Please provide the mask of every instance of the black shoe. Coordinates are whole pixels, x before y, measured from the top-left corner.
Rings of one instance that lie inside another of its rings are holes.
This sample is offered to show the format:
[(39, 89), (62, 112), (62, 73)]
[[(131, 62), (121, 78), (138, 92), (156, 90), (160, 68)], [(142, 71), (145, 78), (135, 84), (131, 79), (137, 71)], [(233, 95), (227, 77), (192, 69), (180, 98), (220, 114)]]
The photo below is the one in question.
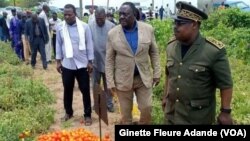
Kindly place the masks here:
[(91, 126), (92, 125), (92, 121), (91, 117), (86, 117), (85, 116), (84, 121), (85, 126)]
[(72, 118), (73, 116), (74, 115), (65, 114), (65, 116), (61, 118), (61, 121), (66, 121)]

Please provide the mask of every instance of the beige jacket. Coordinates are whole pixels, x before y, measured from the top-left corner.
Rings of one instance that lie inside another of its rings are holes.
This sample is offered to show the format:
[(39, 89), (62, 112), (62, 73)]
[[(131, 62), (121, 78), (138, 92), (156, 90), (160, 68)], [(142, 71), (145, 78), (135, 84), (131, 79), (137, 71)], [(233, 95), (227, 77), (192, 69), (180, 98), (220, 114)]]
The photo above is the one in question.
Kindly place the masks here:
[[(133, 85), (134, 73), (135, 65), (137, 65), (141, 78), (145, 86), (148, 88), (152, 87), (153, 78), (159, 78), (161, 74), (160, 69), (160, 62), (158, 48), (155, 40), (154, 31), (151, 25), (142, 22), (138, 22), (138, 46), (135, 56), (129, 44), (126, 39), (124, 32), (121, 25), (116, 26), (109, 32), (108, 37), (108, 41), (106, 47), (107, 48), (106, 53), (106, 64), (105, 68), (108, 88), (116, 87), (118, 90), (125, 91), (131, 90)], [(152, 72), (151, 65), (153, 69), (153, 77), (152, 76)]]

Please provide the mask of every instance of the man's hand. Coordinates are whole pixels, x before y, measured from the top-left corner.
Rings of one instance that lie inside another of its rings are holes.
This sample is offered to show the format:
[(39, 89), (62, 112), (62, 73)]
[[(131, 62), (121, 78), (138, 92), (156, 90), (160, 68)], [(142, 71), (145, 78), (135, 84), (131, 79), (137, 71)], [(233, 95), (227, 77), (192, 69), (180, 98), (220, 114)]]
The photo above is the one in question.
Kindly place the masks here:
[(114, 87), (110, 89), (111, 93), (112, 96), (116, 95), (117, 91), (118, 90)]
[(89, 62), (87, 66), (87, 70), (90, 75), (93, 71), (93, 64)]
[(62, 65), (60, 61), (57, 61), (57, 68), (56, 68), (59, 73), (61, 74), (62, 72), (61, 67), (62, 69)]
[(160, 78), (153, 78), (153, 88), (159, 84), (160, 80)]
[(223, 125), (232, 125), (233, 124), (233, 120), (232, 119), (231, 114), (222, 112), (221, 111), (217, 119), (218, 123), (218, 124)]

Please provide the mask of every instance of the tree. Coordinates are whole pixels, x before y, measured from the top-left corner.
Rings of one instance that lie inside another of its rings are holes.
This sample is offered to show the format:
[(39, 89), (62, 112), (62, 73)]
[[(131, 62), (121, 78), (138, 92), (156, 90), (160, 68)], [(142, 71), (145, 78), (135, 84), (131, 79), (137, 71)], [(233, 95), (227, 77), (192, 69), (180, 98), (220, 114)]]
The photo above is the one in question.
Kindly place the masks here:
[(8, 1), (6, 0), (1, 0), (0, 3), (0, 7), (4, 7), (8, 6)]
[(5, 0), (3, 1), (8, 1), (9, 6), (10, 5), (13, 5), (13, 7), (15, 2), (15, 5), (23, 8), (30, 8), (36, 6), (41, 4), (39, 3), (47, 3), (52, 0)]

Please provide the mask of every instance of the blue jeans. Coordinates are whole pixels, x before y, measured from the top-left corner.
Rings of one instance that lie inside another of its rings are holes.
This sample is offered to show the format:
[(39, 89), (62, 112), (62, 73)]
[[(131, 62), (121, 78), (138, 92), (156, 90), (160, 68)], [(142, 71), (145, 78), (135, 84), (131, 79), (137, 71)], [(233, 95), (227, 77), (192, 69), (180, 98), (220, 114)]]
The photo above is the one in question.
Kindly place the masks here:
[(95, 83), (96, 84), (99, 84), (100, 86), (101, 79), (102, 77), (104, 90), (106, 97), (107, 107), (109, 108), (113, 108), (113, 98), (111, 93), (109, 89), (108, 91), (107, 85), (105, 73), (99, 72), (95, 67), (93, 70), (93, 87)]

